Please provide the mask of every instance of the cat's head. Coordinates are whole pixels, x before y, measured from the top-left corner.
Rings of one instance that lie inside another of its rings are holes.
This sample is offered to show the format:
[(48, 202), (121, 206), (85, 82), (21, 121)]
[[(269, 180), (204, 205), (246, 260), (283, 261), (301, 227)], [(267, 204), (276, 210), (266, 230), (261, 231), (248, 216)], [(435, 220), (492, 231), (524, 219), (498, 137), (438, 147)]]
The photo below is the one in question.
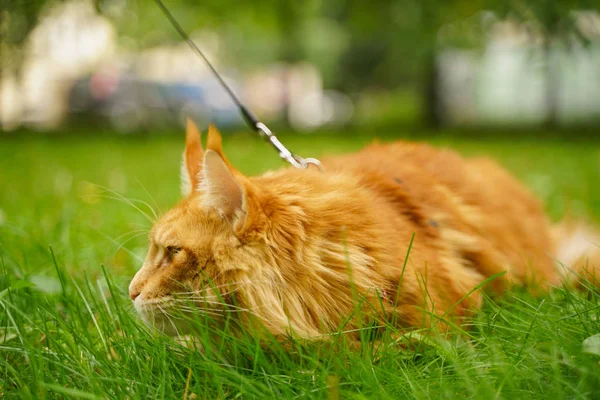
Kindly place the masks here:
[[(287, 229), (293, 237), (294, 225), (292, 211), (280, 205), (277, 198), (271, 195), (268, 187), (259, 187), (233, 168), (223, 153), (220, 135), (214, 126), (209, 127), (206, 151), (202, 148), (200, 134), (196, 126), (188, 119), (186, 144), (181, 173), (181, 188), (184, 195), (183, 200), (159, 219), (151, 229), (149, 248), (145, 261), (129, 285), (129, 293), (139, 314), (146, 320), (165, 332), (173, 334), (180, 333), (177, 324), (170, 316), (170, 310), (177, 308), (218, 317), (227, 312), (270, 307), (279, 302), (277, 291), (282, 278), (273, 253), (274, 248), (285, 250), (285, 244), (274, 245), (272, 233), (277, 230), (278, 222), (288, 220)], [(242, 291), (244, 296), (236, 298)]]
[[(218, 321), (226, 316), (234, 316), (233, 326), (262, 328), (277, 337), (293, 336), (305, 338), (321, 337), (338, 329), (341, 325), (350, 326), (344, 318), (354, 312), (354, 292), (368, 297), (375, 304), (380, 303), (377, 291), (386, 284), (377, 272), (375, 259), (365, 249), (377, 249), (379, 244), (371, 240), (375, 232), (364, 226), (372, 217), (367, 216), (348, 218), (349, 214), (364, 214), (363, 208), (357, 205), (367, 203), (371, 198), (346, 176), (320, 173), (316, 171), (288, 169), (254, 178), (247, 178), (232, 167), (223, 152), (220, 133), (213, 127), (209, 127), (206, 150), (202, 149), (199, 132), (193, 123), (188, 122), (186, 146), (183, 159), (182, 174), (183, 200), (159, 219), (151, 230), (149, 251), (142, 267), (131, 282), (129, 290), (136, 308), (143, 318), (169, 334), (184, 333), (171, 311), (188, 312), (195, 317), (206, 315)], [(363, 236), (348, 237), (347, 231), (364, 232)]]

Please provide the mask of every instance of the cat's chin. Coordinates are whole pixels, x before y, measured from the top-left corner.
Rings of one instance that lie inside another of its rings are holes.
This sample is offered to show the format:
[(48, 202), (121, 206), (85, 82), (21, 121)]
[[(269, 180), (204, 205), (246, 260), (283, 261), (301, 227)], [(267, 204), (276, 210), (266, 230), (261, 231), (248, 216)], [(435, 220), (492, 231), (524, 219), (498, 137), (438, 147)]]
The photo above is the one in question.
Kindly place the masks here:
[(181, 312), (175, 309), (173, 300), (169, 298), (158, 299), (149, 300), (135, 299), (134, 304), (137, 313), (145, 323), (157, 330), (167, 335), (179, 337), (191, 333)]

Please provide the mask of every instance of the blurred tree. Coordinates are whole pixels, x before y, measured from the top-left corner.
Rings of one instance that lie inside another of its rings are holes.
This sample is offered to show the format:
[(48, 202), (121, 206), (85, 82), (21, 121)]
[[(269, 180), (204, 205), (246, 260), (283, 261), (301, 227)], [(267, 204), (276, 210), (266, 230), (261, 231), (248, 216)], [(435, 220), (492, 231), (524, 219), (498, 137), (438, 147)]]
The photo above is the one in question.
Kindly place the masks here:
[(51, 0), (0, 0), (0, 69), (10, 69), (18, 73), (22, 62), (23, 52), (22, 53), (23, 46), (29, 34), (35, 27), (44, 8), (55, 1)]
[[(307, 22), (312, 20), (318, 16), (320, 2), (316, 0), (307, 0), (300, 2), (285, 2), (274, 0), (263, 0), (259, 2), (241, 2), (232, 0), (206, 1), (200, 2), (189, 0), (163, 0), (164, 4), (176, 18), (188, 33), (198, 29), (211, 30), (217, 33), (227, 49), (227, 54), (220, 54), (220, 61), (246, 69), (267, 64), (276, 61), (291, 63), (307, 60), (305, 39), (303, 30)], [(153, 1), (123, 0), (131, 5), (112, 13), (115, 20), (122, 35), (134, 38), (144, 38), (137, 44), (142, 47), (179, 42), (181, 39)], [(115, 0), (97, 0), (99, 7), (106, 15), (111, 16), (111, 7)], [(287, 119), (287, 111), (284, 106), (283, 119)], [(201, 49), (204, 43), (198, 43)], [(286, 75), (280, 78), (286, 80)]]
[(437, 60), (438, 50), (438, 33), (443, 26), (454, 21), (465, 19), (475, 14), (484, 7), (484, 0), (378, 0), (367, 2), (348, 1), (343, 2), (345, 11), (341, 14), (353, 33), (353, 45), (345, 55), (346, 67), (351, 67), (347, 75), (342, 75), (340, 79), (352, 79), (357, 87), (380, 85), (389, 88), (400, 83), (409, 81), (416, 82), (421, 93), (423, 122), (435, 128), (443, 122), (443, 112), (439, 98), (439, 73)]
[(600, 5), (599, 0), (523, 0), (512, 2), (508, 2), (504, 0), (488, 0), (488, 7), (495, 10), (504, 18), (515, 18), (523, 23), (533, 24), (534, 30), (539, 31), (543, 42), (543, 49), (545, 60), (545, 69), (546, 73), (545, 84), (546, 114), (546, 126), (551, 127), (557, 124), (560, 93), (560, 69), (559, 60), (555, 56), (557, 50), (570, 49), (575, 42), (589, 45), (589, 41), (578, 22), (579, 12), (587, 10), (598, 10)]
[[(494, 12), (500, 19), (511, 18), (537, 24), (543, 34), (547, 59), (547, 83), (548, 123), (553, 124), (556, 118), (558, 91), (555, 63), (549, 61), (556, 43), (567, 43), (570, 34), (576, 32), (572, 10), (592, 8), (594, 0), (372, 0), (368, 2), (351, 0), (295, 1), (264, 0), (257, 2), (242, 2), (231, 0), (209, 0), (198, 2), (191, 0), (169, 1), (165, 3), (189, 31), (200, 27), (213, 29), (220, 33), (234, 57), (230, 62), (243, 68), (266, 64), (273, 61), (294, 62), (306, 60), (320, 67), (324, 74), (327, 86), (339, 89), (351, 94), (372, 87), (391, 89), (403, 85), (415, 86), (421, 94), (423, 122), (434, 128), (444, 123), (444, 114), (439, 97), (439, 72), (437, 58), (440, 50), (439, 33), (444, 26), (471, 18), (486, 10)], [(180, 40), (153, 2), (137, 0), (121, 0), (130, 5), (119, 20), (122, 34), (144, 39), (139, 44), (143, 46)], [(101, 10), (117, 0), (97, 0)], [(477, 45), (485, 46), (484, 37)]]
[[(323, 74), (326, 86), (342, 90), (351, 95), (373, 87), (391, 90), (401, 86), (412, 86), (421, 94), (423, 120), (429, 126), (439, 126), (445, 118), (439, 97), (439, 72), (437, 59), (440, 51), (440, 31), (448, 25), (474, 18), (484, 10), (492, 11), (500, 19), (510, 18), (536, 25), (542, 36), (547, 60), (547, 88), (548, 124), (556, 121), (558, 90), (556, 64), (549, 61), (555, 48), (560, 45), (568, 47), (574, 36), (580, 35), (573, 11), (597, 7), (597, 0), (375, 0), (368, 1), (344, 0), (264, 0), (252, 2), (229, 0), (162, 0), (189, 33), (199, 28), (215, 31), (228, 49), (226, 63), (247, 69), (276, 61), (293, 62), (305, 60), (319, 67)], [(116, 23), (123, 44), (140, 48), (179, 42), (179, 38), (152, 0), (93, 0), (98, 10)], [(0, 47), (2, 64), (16, 68), (20, 65), (23, 44), (46, 7), (62, 0), (0, 0)], [(465, 40), (471, 48), (485, 45), (485, 33), (479, 41)], [(458, 35), (469, 35), (458, 30)]]

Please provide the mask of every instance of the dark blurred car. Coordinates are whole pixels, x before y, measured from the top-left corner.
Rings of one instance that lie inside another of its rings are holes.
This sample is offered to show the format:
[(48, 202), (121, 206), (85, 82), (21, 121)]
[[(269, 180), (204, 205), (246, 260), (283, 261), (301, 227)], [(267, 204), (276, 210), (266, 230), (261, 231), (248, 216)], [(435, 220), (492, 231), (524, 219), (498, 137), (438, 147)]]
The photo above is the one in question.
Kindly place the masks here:
[(105, 119), (111, 128), (124, 133), (136, 131), (170, 127), (182, 125), (188, 116), (194, 119), (199, 126), (206, 126), (210, 121), (222, 127), (240, 125), (242, 121), (235, 106), (225, 95), (222, 88), (210, 81), (193, 84), (185, 82), (165, 84), (139, 78), (132, 74), (102, 71), (76, 81), (69, 94), (69, 113), (79, 116), (100, 117), (101, 121)]

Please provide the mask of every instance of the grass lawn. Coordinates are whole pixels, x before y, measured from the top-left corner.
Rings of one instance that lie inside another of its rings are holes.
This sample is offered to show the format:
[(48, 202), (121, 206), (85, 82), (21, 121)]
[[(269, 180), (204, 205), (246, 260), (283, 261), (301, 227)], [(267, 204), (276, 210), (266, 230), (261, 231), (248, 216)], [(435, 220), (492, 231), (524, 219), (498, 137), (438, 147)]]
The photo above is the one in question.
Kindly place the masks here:
[[(145, 253), (146, 231), (150, 226), (148, 206), (162, 212), (179, 199), (179, 165), (184, 133), (178, 135), (125, 138), (110, 136), (73, 136), (0, 139), (0, 398), (278, 398), (382, 399), (417, 398), (600, 398), (600, 336), (584, 340), (600, 333), (600, 301), (597, 290), (571, 292), (560, 288), (539, 299), (517, 291), (489, 300), (465, 333), (446, 339), (421, 340), (410, 349), (394, 346), (374, 350), (367, 343), (361, 351), (295, 347), (285, 351), (274, 345), (264, 350), (250, 337), (232, 337), (225, 334), (201, 353), (145, 328), (135, 317), (127, 292), (128, 283)], [(471, 133), (469, 140), (448, 134), (435, 136), (430, 142), (436, 145), (450, 145), (466, 155), (489, 155), (498, 159), (544, 200), (554, 220), (567, 214), (600, 222), (600, 142), (571, 142), (517, 138), (476, 139)], [(225, 137), (225, 149), (234, 166), (251, 175), (283, 165), (266, 144), (247, 133)], [(303, 156), (311, 156), (355, 150), (373, 139), (367, 133), (356, 136), (337, 134), (286, 137), (286, 144)]]

